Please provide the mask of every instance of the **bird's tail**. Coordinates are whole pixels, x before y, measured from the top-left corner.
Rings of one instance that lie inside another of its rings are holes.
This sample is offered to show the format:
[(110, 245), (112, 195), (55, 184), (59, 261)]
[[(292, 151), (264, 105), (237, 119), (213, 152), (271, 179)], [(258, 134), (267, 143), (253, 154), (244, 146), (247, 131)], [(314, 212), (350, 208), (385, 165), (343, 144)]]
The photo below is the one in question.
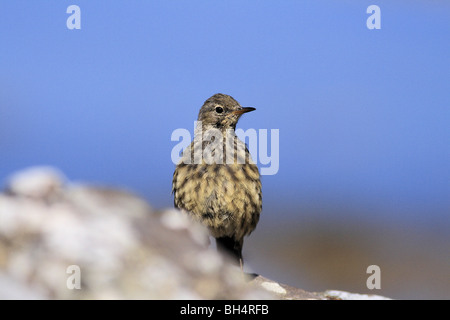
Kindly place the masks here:
[(222, 252), (231, 256), (232, 260), (234, 263), (242, 268), (243, 266), (242, 250), (243, 244), (243, 240), (238, 241), (235, 239), (231, 237), (219, 237), (221, 238), (216, 238), (216, 243), (218, 251)]

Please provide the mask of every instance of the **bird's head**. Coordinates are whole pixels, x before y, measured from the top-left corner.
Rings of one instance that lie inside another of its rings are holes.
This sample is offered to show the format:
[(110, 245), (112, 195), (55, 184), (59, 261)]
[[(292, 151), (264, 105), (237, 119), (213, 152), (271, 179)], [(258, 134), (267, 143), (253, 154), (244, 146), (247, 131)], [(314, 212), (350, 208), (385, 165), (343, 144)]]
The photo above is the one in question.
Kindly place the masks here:
[(205, 101), (199, 112), (198, 121), (202, 121), (203, 127), (211, 127), (223, 130), (230, 129), (235, 129), (237, 122), (242, 114), (255, 110), (255, 108), (249, 107), (242, 107), (235, 99), (228, 95), (219, 93), (214, 95)]

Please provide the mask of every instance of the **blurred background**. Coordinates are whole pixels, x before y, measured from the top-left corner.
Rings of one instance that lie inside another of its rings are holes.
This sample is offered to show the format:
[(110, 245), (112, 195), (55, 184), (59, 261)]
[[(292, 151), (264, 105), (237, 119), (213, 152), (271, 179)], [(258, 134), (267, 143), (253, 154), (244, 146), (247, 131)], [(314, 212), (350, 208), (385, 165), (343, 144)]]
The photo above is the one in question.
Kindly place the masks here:
[[(171, 150), (178, 143), (170, 140), (174, 129), (185, 128), (192, 132), (199, 108), (208, 97), (217, 92), (230, 94), (244, 106), (254, 106), (257, 110), (240, 118), (239, 129), (280, 129), (280, 164), (278, 174), (262, 177), (264, 206), (259, 226), (244, 245), (247, 268), (272, 279), (311, 291), (334, 289), (378, 294), (401, 299), (450, 299), (450, 3), (446, 1), (263, 1), (82, 1), (12, 1), (0, 0), (0, 178), (3, 185), (12, 172), (34, 165), (52, 165), (63, 171), (70, 180), (126, 188), (144, 197), (156, 208), (172, 207), (171, 184), (174, 165), (171, 161)], [(381, 8), (381, 30), (368, 30), (366, 8), (373, 3)], [(81, 30), (69, 30), (66, 25), (68, 5), (77, 4), (81, 10)], [(367, 290), (368, 265), (378, 265), (381, 269), (381, 290)]]

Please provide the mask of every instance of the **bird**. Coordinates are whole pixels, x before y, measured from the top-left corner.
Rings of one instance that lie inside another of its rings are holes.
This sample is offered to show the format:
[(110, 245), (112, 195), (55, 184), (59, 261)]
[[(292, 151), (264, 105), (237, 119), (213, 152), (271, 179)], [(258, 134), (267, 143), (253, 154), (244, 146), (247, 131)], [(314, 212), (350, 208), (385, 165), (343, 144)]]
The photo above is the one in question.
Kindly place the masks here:
[(201, 223), (209, 230), (209, 234), (216, 240), (216, 246), (218, 251), (232, 257), (232, 262), (243, 269), (243, 258), (242, 253), (244, 237), (250, 235), (258, 223), (262, 209), (262, 186), (258, 167), (253, 161), (246, 144), (237, 137), (235, 131), (238, 120), (243, 114), (256, 110), (252, 107), (242, 107), (234, 98), (229, 95), (218, 93), (207, 99), (200, 109), (194, 133), (194, 138), (190, 145), (185, 149), (174, 171), (172, 185), (172, 192), (174, 196), (174, 206)]

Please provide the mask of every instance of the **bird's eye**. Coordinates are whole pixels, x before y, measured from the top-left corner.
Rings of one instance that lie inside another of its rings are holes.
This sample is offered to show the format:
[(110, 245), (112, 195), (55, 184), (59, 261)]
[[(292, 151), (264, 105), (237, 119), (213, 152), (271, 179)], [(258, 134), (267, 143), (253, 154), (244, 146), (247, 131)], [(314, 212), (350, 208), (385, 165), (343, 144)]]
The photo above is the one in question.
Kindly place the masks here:
[(220, 114), (221, 113), (224, 111), (222, 107), (217, 107), (216, 106), (215, 111)]

